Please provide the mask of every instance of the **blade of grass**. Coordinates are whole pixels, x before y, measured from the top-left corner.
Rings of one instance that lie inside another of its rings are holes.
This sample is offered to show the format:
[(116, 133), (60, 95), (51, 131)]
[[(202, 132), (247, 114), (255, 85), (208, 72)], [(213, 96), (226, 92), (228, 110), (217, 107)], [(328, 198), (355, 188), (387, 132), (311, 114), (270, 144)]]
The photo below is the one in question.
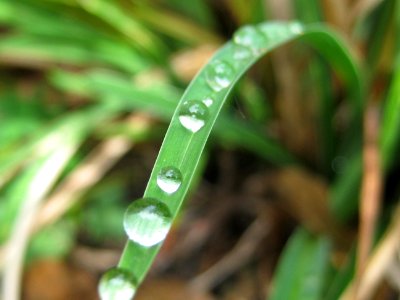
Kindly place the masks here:
[(391, 83), (384, 108), (384, 112), (382, 120), (383, 121), (380, 136), (381, 151), (383, 166), (386, 169), (393, 165), (395, 159), (399, 159), (396, 156), (399, 145), (400, 137), (399, 139), (400, 121), (400, 56), (399, 54), (397, 60), (393, 78)]
[(63, 62), (81, 63), (106, 62), (128, 71), (133, 72), (139, 71), (148, 66), (150, 62), (143, 53), (139, 55), (137, 50), (116, 37), (89, 24), (80, 20), (76, 17), (55, 12), (46, 7), (41, 7), (38, 3), (16, 2), (5, 0), (2, 4), (0, 18), (0, 22), (7, 26), (11, 26), (17, 29), (18, 33), (9, 34), (1, 40), (1, 46), (0, 53), (9, 60), (16, 56), (20, 59), (27, 57), (31, 60), (35, 61), (39, 59), (52, 60)]
[[(18, 167), (22, 167), (30, 164), (44, 155), (49, 154), (65, 139), (71, 136), (71, 139), (81, 141), (98, 126), (109, 120), (121, 112), (120, 107), (103, 104), (102, 104), (75, 113), (71, 113), (53, 124), (48, 124), (38, 132), (33, 134), (31, 141), (19, 149), (14, 154), (4, 157), (0, 162), (0, 177), (10, 178), (9, 173), (14, 173)], [(18, 177), (19, 179), (1, 193), (4, 198), (0, 203), (0, 209), (2, 216), (0, 219), (0, 241), (4, 240), (7, 236), (11, 225), (18, 211), (24, 200), (24, 197), (20, 195), (24, 190), (30, 180), (28, 175)]]
[(321, 11), (320, 2), (316, 0), (295, 0), (293, 6), (294, 4), (294, 8), (296, 15), (299, 19), (301, 21), (305, 23), (311, 23), (315, 22), (322, 21), (322, 15)]
[[(194, 0), (189, 2), (178, 0), (169, 0), (168, 5), (172, 6), (175, 10), (180, 11), (186, 15), (190, 16), (194, 20), (199, 23), (208, 27), (214, 27), (215, 23), (212, 12), (210, 8), (207, 3), (202, 0)], [(137, 1), (131, 0), (132, 3)]]
[(160, 9), (155, 9), (151, 7), (147, 7), (142, 5), (135, 5), (131, 11), (132, 16), (158, 31), (167, 35), (175, 39), (178, 39), (188, 44), (197, 45), (206, 43), (215, 44), (219, 44), (223, 41), (217, 35), (198, 26), (189, 20), (182, 17), (177, 14)]
[[(303, 27), (297, 23), (265, 23), (258, 26), (255, 32), (250, 26), (244, 29), (255, 35), (249, 38), (252, 55), (242, 60), (235, 59), (235, 52), (244, 47), (229, 41), (223, 48), (219, 50), (211, 60), (199, 73), (189, 86), (182, 98), (174, 114), (149, 180), (144, 196), (162, 201), (169, 209), (173, 218), (176, 216), (190, 185), (194, 173), (211, 130), (231, 89), (247, 69), (251, 67), (260, 57), (284, 43), (297, 38), (307, 42), (318, 50), (328, 60), (347, 83), (353, 104), (353, 114), (357, 116), (361, 115), (363, 105), (362, 100), (362, 89), (357, 68), (353, 62), (351, 57), (339, 39), (331, 32), (320, 26), (309, 26)], [(123, 269), (129, 270), (135, 278), (137, 283), (141, 283), (161, 245), (146, 248), (128, 240), (118, 266)], [(186, 101), (204, 99), (209, 96), (213, 99), (213, 103), (208, 109), (208, 117), (204, 121), (204, 125), (199, 131), (194, 133), (182, 126), (179, 118)], [(172, 166), (179, 169), (183, 179), (178, 191), (170, 195), (163, 192), (157, 185), (157, 177), (161, 169), (166, 166)], [(228, 76), (223, 81), (223, 88), (215, 87), (215, 76)], [(146, 230), (157, 232), (158, 228), (151, 223)], [(235, 39), (238, 40), (243, 32), (237, 32)], [(231, 65), (219, 66), (224, 62)], [(222, 68), (221, 72), (214, 68)]]
[[(4, 299), (16, 300), (20, 298), (20, 284), (25, 252), (28, 242), (30, 229), (34, 223), (35, 217), (41, 202), (60, 174), (66, 164), (76, 150), (81, 141), (80, 137), (80, 133), (75, 131), (75, 127), (71, 126), (57, 129), (52, 133), (53, 140), (52, 149), (42, 153), (41, 157), (34, 161), (31, 166), (26, 169), (23, 176), (21, 176), (22, 182), (18, 189), (13, 189), (13, 193), (7, 196), (11, 199), (15, 199), (21, 202), (19, 212), (6, 247), (7, 251), (4, 269), (3, 293)], [(54, 138), (58, 135), (58, 141)]]
[[(397, 150), (399, 146), (400, 138), (398, 134), (400, 126), (400, 59), (398, 59), (395, 69), (394, 74), (385, 103), (380, 134), (380, 149), (383, 168), (385, 171), (392, 165), (397, 157)], [(357, 202), (361, 180), (362, 170), (362, 159), (360, 153), (356, 153), (349, 160), (342, 176), (339, 176), (336, 182), (332, 185), (331, 192), (331, 207), (335, 214), (340, 220), (345, 221), (357, 211)]]
[(149, 53), (150, 53), (156, 58), (160, 59), (166, 52), (166, 48), (157, 37), (142, 24), (135, 19), (126, 14), (126, 13), (122, 7), (112, 2), (104, 0), (98, 0), (94, 1), (77, 1), (78, 4), (88, 12), (102, 20), (126, 36), (132, 46), (139, 47)]
[[(319, 131), (319, 138), (321, 142), (322, 162), (321, 164), (324, 171), (328, 176), (332, 174), (331, 163), (334, 157), (336, 144), (337, 141), (334, 132), (332, 124), (332, 117), (334, 109), (331, 74), (330, 73), (328, 67), (318, 56), (312, 59), (309, 65), (309, 74), (311, 83), (315, 88), (318, 97), (322, 99), (319, 103), (318, 125)], [(315, 0), (296, 0), (294, 3), (296, 14), (300, 21), (311, 24), (322, 21), (322, 14), (319, 1)]]
[(338, 270), (331, 283), (328, 289), (326, 294), (323, 299), (328, 300), (336, 300), (340, 298), (340, 296), (346, 288), (346, 287), (353, 277), (355, 268), (355, 252), (353, 248), (349, 254), (347, 260), (342, 267)]
[(285, 248), (275, 274), (273, 291), (269, 299), (272, 300), (282, 299), (289, 300), (314, 300), (322, 299), (322, 294), (328, 269), (330, 249), (330, 244), (328, 239), (323, 237), (318, 238), (314, 236), (302, 229), (299, 229), (292, 235)]
[(383, 50), (385, 43), (385, 39), (387, 39), (388, 35), (391, 35), (390, 29), (392, 21), (395, 16), (395, 7), (397, 1), (391, 0), (387, 1), (382, 1), (378, 6), (375, 12), (371, 16), (371, 22), (370, 26), (374, 29), (369, 31), (371, 35), (369, 39), (374, 42), (367, 43), (371, 46), (367, 50), (367, 54), (366, 61), (369, 65), (371, 70), (374, 70), (378, 65), (382, 55), (384, 55)]
[(12, 64), (43, 68), (49, 68), (57, 63), (81, 65), (83, 64), (90, 65), (96, 64), (103, 65), (110, 65), (130, 73), (137, 73), (149, 67), (150, 63), (140, 56), (134, 50), (120, 43), (108, 41), (104, 39), (94, 40), (91, 45), (87, 45), (75, 42), (55, 40), (50, 37), (37, 37), (23, 34), (18, 34), (4, 38), (0, 40), (0, 62), (3, 64)]

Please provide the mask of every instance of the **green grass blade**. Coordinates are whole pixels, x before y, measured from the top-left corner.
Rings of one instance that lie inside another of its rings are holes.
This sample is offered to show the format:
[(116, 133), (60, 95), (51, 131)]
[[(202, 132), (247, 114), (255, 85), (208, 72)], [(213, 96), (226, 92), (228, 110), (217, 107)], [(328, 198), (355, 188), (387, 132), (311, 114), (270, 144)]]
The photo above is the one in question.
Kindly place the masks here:
[(96, 1), (78, 1), (76, 2), (89, 13), (97, 17), (127, 37), (131, 45), (136, 46), (152, 54), (155, 58), (159, 58), (165, 54), (166, 49), (157, 36), (156, 36), (142, 24), (128, 15), (122, 6), (117, 5), (111, 1), (103, 0), (98, 0)]
[[(4, 229), (9, 228), (10, 224), (15, 217), (15, 214), (26, 197), (25, 194), (28, 193), (28, 188), (33, 189), (29, 185), (33, 180), (33, 178), (37, 172), (36, 168), (41, 168), (41, 164), (34, 164), (35, 160), (46, 162), (46, 155), (51, 156), (57, 147), (61, 149), (75, 147), (80, 144), (95, 127), (115, 115), (114, 109), (108, 109), (103, 105), (97, 107), (81, 111), (79, 113), (71, 114), (54, 124), (48, 125), (41, 132), (36, 134), (31, 142), (17, 150), (15, 154), (4, 157), (0, 161), (0, 177), (7, 176), (7, 173), (23, 165), (33, 165), (32, 171), (26, 171), (26, 175), (21, 174), (17, 178), (17, 182), (13, 182), (10, 188), (3, 192), (1, 196), (4, 198), (1, 202), (1, 210), (5, 217), (0, 219), (0, 228)], [(3, 232), (9, 232), (7, 229)]]
[(278, 300), (282, 299), (289, 300), (317, 300), (321, 299), (327, 273), (329, 261), (330, 244), (328, 239), (323, 237), (318, 238), (301, 229), (295, 232), (291, 237), (282, 255), (274, 280), (273, 291), (270, 300)]
[[(337, 141), (332, 124), (332, 117), (334, 113), (334, 106), (331, 73), (326, 63), (324, 63), (320, 57), (313, 57), (313, 58), (308, 67), (309, 73), (307, 83), (313, 85), (308, 88), (316, 87), (312, 89), (320, 100), (319, 102), (318, 127), (318, 131), (321, 150), (321, 168), (327, 176), (332, 175), (331, 163), (334, 157)], [(322, 22), (321, 4), (316, 0), (296, 0), (294, 3), (295, 12), (300, 21), (309, 24), (320, 22)]]
[(375, 10), (369, 17), (370, 21), (369, 27), (374, 28), (370, 30), (370, 41), (374, 41), (369, 43), (370, 47), (368, 47), (366, 61), (369, 65), (372, 70), (376, 68), (383, 53), (383, 49), (385, 44), (385, 40), (389, 34), (393, 34), (390, 32), (390, 28), (393, 22), (394, 15), (396, 10), (395, 7), (398, 1), (394, 0), (390, 0), (386, 1), (382, 1)]
[(388, 95), (387, 97), (382, 120), (383, 120), (380, 136), (381, 148), (381, 153), (384, 167), (387, 168), (392, 165), (396, 158), (396, 153), (398, 153), (399, 140), (400, 120), (400, 55), (398, 55), (398, 58), (394, 72), (394, 75), (390, 86)]
[(109, 65), (130, 73), (136, 73), (142, 71), (150, 66), (150, 62), (140, 56), (132, 49), (123, 44), (104, 39), (100, 40), (92, 40), (93, 44), (89, 45), (82, 43), (56, 39), (48, 37), (38, 37), (30, 35), (20, 34), (16, 34), (0, 40), (0, 60), (9, 63), (13, 63), (48, 67), (56, 63), (72, 64), (77, 65)]
[[(212, 128), (232, 88), (247, 69), (249, 69), (261, 56), (287, 42), (297, 38), (306, 42), (321, 52), (328, 60), (347, 84), (353, 103), (354, 115), (361, 115), (362, 105), (362, 93), (359, 75), (350, 55), (340, 41), (334, 34), (320, 26), (303, 27), (297, 23), (265, 23), (255, 27), (246, 27), (235, 34), (235, 42), (229, 42), (215, 54), (211, 60), (200, 72), (192, 82), (182, 97), (174, 114), (149, 180), (144, 197), (157, 199), (167, 206), (173, 218), (176, 216), (190, 185), (202, 152)], [(119, 263), (120, 268), (130, 270), (138, 283), (142, 281), (159, 249), (160, 245), (147, 248), (133, 242), (128, 241)], [(210, 97), (213, 101), (212, 105), (206, 109), (208, 113), (201, 109), (204, 117), (204, 126), (196, 132), (192, 132), (183, 126), (180, 121), (181, 110), (185, 108), (185, 103), (192, 100), (201, 101)], [(166, 194), (157, 186), (157, 176), (161, 169), (167, 166), (172, 166), (180, 170), (182, 177), (181, 187), (173, 194)], [(156, 225), (150, 224), (145, 228), (146, 232), (159, 230)]]
[(322, 21), (322, 17), (321, 6), (320, 1), (316, 0), (295, 0), (293, 5), (297, 16), (302, 22), (307, 23), (312, 23)]
[(176, 14), (160, 9), (155, 9), (152, 7), (138, 5), (132, 8), (132, 15), (150, 27), (154, 28), (154, 30), (178, 40), (180, 40), (188, 44), (198, 45), (206, 43), (217, 44), (221, 43), (221, 39), (217, 35), (210, 31), (208, 31), (192, 22), (188, 19), (182, 17)]
[(340, 299), (340, 296), (346, 288), (347, 286), (353, 278), (354, 275), (355, 263), (356, 258), (354, 249), (352, 249), (348, 255), (347, 260), (341, 268), (336, 272), (328, 289), (323, 299), (328, 300), (333, 300)]
[[(384, 169), (388, 169), (394, 162), (397, 158), (396, 154), (398, 153), (400, 138), (398, 133), (400, 128), (400, 60), (397, 61), (393, 77), (385, 103), (382, 119), (382, 126), (380, 130), (380, 139), (381, 157)], [(362, 169), (362, 158), (360, 153), (357, 153), (349, 160), (343, 173), (331, 187), (331, 206), (334, 213), (340, 220), (344, 221), (350, 218), (357, 210), (357, 204), (359, 189), (361, 183)]]
[(362, 158), (360, 153), (353, 155), (353, 157), (349, 158), (343, 172), (330, 187), (330, 206), (335, 217), (344, 222), (354, 215), (357, 210), (358, 204), (358, 200), (359, 188), (361, 183), (362, 169)]

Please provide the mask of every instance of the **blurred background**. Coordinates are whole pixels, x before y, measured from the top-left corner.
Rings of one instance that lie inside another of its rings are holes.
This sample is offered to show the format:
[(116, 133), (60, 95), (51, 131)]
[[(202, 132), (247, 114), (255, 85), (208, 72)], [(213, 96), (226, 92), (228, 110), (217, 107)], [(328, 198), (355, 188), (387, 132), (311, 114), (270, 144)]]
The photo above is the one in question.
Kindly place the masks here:
[[(117, 263), (126, 240), (122, 225), (122, 216), (129, 203), (142, 195), (171, 116), (185, 88), (196, 73), (240, 25), (274, 20), (298, 20), (307, 24), (320, 22), (338, 33), (361, 68), (367, 102), (372, 104), (372, 111), (381, 112), (388, 98), (399, 93), (400, 83), (398, 72), (400, 10), (397, 0), (193, 0), (189, 1), (169, 0), (0, 0), (0, 258), (2, 290), (4, 300), (23, 299), (97, 299), (97, 281), (101, 273)], [(136, 299), (267, 299), (273, 288), (278, 263), (283, 256), (294, 257), (284, 245), (303, 243), (302, 253), (288, 269), (321, 263), (320, 299), (339, 299), (353, 281), (358, 222), (358, 195), (365, 172), (361, 173), (363, 132), (353, 127), (349, 96), (343, 83), (319, 55), (302, 43), (294, 42), (273, 51), (254, 66), (236, 87), (220, 121), (223, 129), (212, 133), (202, 164), (203, 169)], [(378, 164), (372, 165), (372, 182), (383, 187), (377, 198), (380, 216), (377, 222), (372, 218), (366, 235), (385, 242), (391, 254), (389, 262), (378, 260), (364, 299), (398, 299), (400, 287), (400, 224), (395, 224), (393, 216), (399, 195), (398, 181), (400, 170), (397, 148), (392, 148), (392, 159), (386, 162), (384, 177)], [(377, 151), (376, 133), (380, 123), (371, 113), (372, 149)], [(349, 195), (345, 202), (332, 204), (330, 195), (344, 191)], [(317, 279), (299, 274), (301, 286)], [(267, 152), (271, 144), (276, 152)]]

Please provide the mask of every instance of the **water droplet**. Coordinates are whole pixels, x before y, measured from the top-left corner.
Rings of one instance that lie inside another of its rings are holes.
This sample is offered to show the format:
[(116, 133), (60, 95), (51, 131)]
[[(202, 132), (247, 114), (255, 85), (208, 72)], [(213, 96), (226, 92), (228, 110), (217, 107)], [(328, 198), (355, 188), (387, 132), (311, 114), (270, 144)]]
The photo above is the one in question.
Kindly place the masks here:
[(252, 52), (256, 54), (260, 52), (265, 46), (265, 39), (264, 35), (254, 26), (248, 25), (240, 28), (234, 33), (233, 40), (235, 44), (240, 45), (247, 47), (252, 50)]
[(236, 44), (233, 47), (233, 58), (237, 61), (242, 61), (247, 60), (253, 57), (253, 53), (251, 49), (245, 46), (244, 46)]
[(226, 88), (231, 85), (235, 77), (235, 73), (233, 68), (229, 64), (222, 61), (216, 60), (206, 69), (206, 73), (205, 75), (207, 84), (216, 92), (218, 92)]
[(166, 167), (161, 169), (157, 176), (157, 184), (160, 188), (160, 189), (169, 194), (175, 193), (179, 188), (182, 182), (182, 175), (180, 171), (176, 168), (174, 167)]
[(134, 295), (136, 290), (136, 286), (134, 278), (132, 274), (128, 271), (123, 269), (117, 268), (113, 268), (108, 271), (104, 274), (100, 280), (98, 288), (99, 293), (102, 300), (130, 300)]
[(304, 32), (304, 28), (302, 24), (298, 22), (292, 22), (288, 25), (289, 27), (289, 28), (293, 33), (300, 34)]
[(279, 43), (293, 36), (293, 34), (300, 34), (304, 32), (304, 28), (302, 24), (298, 22), (282, 23), (284, 22), (275, 21), (277, 22), (270, 22), (262, 24), (258, 26), (259, 31), (263, 33), (267, 39), (274, 43)]
[(123, 222), (124, 228), (130, 240), (139, 244), (145, 247), (150, 247), (159, 243), (165, 239), (170, 227), (172, 218), (168, 207), (163, 203), (158, 200), (151, 198), (141, 198), (141, 199), (134, 201), (128, 208), (125, 213)]
[(182, 125), (189, 130), (193, 132), (199, 131), (205, 124), (205, 122), (208, 117), (208, 110), (206, 106), (202, 102), (195, 100), (188, 100), (183, 103), (180, 109), (179, 114), (179, 120)]
[(289, 32), (287, 24), (278, 21), (276, 22), (271, 22), (260, 24), (258, 27), (259, 31), (263, 33), (267, 39), (271, 41), (271, 42), (278, 43), (282, 41), (280, 40), (287, 38), (287, 36)]
[(210, 97), (208, 97), (202, 100), (202, 102), (208, 107), (209, 107), (213, 104), (214, 100)]

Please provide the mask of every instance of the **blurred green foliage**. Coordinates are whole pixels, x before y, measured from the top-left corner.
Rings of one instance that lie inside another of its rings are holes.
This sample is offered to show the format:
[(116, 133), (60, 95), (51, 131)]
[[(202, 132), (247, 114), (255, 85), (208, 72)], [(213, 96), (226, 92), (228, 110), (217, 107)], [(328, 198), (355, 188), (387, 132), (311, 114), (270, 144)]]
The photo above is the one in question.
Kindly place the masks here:
[[(213, 147), (241, 148), (251, 152), (262, 161), (276, 167), (294, 164), (313, 169), (329, 182), (331, 206), (337, 218), (345, 223), (356, 218), (362, 169), (361, 156), (362, 135), (361, 128), (362, 113), (351, 115), (352, 102), (359, 113), (367, 101), (375, 101), (382, 110), (380, 141), (382, 159), (388, 181), (398, 170), (400, 115), (400, 58), (399, 54), (400, 6), (397, 0), (387, 0), (356, 14), (346, 27), (330, 19), (327, 10), (318, 0), (296, 0), (277, 12), (270, 1), (252, 0), (218, 1), (112, 0), (1, 0), (0, 5), (0, 240), (3, 246), (12, 240), (14, 234), (22, 229), (29, 236), (36, 221), (33, 217), (24, 227), (19, 227), (20, 221), (30, 213), (37, 215), (46, 204), (46, 200), (104, 143), (116, 137), (122, 137), (145, 148), (148, 143), (160, 144), (167, 125), (188, 82), (184, 67), (176, 63), (175, 58), (183, 58), (184, 66), (205, 63), (211, 52), (196, 52), (203, 47), (215, 49), (241, 25), (275, 19), (282, 14), (309, 24), (322, 23), (337, 30), (349, 42), (345, 51), (355, 54), (360, 66), (358, 70), (333, 71), (321, 57), (305, 46), (299, 45), (289, 51), (301, 90), (296, 98), (315, 98), (313, 124), (317, 138), (316, 155), (312, 158), (290, 146), (272, 129), (279, 121), (277, 103), (281, 95), (279, 84), (279, 60), (272, 55), (258, 63), (236, 87), (229, 101), (233, 104), (225, 107), (218, 120), (212, 135)], [(27, 254), (28, 259), (47, 256), (63, 257), (69, 254), (79, 233), (84, 232), (96, 243), (123, 242), (121, 220), (125, 207), (133, 197), (139, 197), (146, 179), (144, 175), (136, 178), (140, 185), (133, 187), (127, 171), (106, 173), (105, 177), (84, 187), (76, 205), (62, 213), (68, 216), (34, 235)], [(290, 286), (303, 287), (291, 299), (318, 299), (322, 295), (340, 295), (352, 277), (351, 267), (345, 272), (332, 266), (327, 267), (329, 254), (333, 251), (324, 236), (314, 236), (303, 229), (296, 230), (283, 254), (276, 278), (276, 300)], [(383, 208), (386, 218), (390, 218), (391, 202), (397, 201), (399, 190), (388, 187)], [(363, 76), (359, 86), (352, 86), (354, 92), (345, 93), (345, 82), (337, 78), (351, 79), (357, 71)], [(341, 173), (332, 170), (332, 161), (342, 156), (347, 163)], [(312, 289), (306, 291), (309, 272), (317, 272), (321, 277)], [(330, 53), (330, 60), (340, 65), (339, 55), (322, 45), (320, 50)], [(123, 169), (118, 163), (126, 152), (122, 153), (110, 168)], [(327, 279), (333, 277), (341, 284), (328, 285)], [(182, 52), (193, 55), (185, 59)], [(133, 164), (129, 168), (144, 168)]]

